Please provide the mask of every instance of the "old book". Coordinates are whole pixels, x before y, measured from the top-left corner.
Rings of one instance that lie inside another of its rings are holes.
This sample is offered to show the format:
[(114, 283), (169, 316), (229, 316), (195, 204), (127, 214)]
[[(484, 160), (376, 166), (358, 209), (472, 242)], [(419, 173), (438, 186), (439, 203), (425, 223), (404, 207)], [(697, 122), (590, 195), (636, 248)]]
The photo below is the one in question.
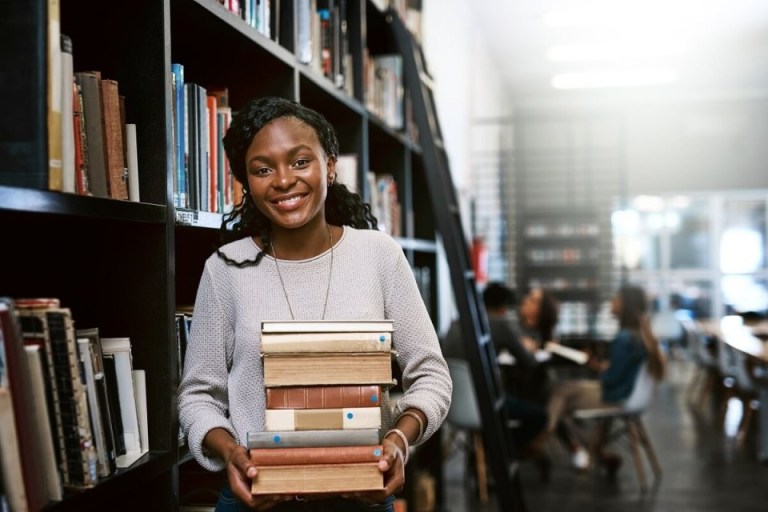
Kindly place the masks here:
[[(109, 476), (112, 472), (110, 465), (110, 456), (107, 446), (99, 404), (91, 353), (90, 342), (87, 338), (77, 338), (78, 354), (85, 380), (91, 424), (97, 455), (97, 468), (99, 477)], [(114, 458), (111, 462), (114, 465)]]
[(381, 428), (381, 407), (362, 407), (360, 408), (306, 409), (266, 409), (265, 414), (265, 427), (267, 431), (334, 430), (347, 430)]
[(371, 407), (381, 405), (381, 387), (377, 385), (361, 385), (351, 386), (306, 386), (271, 388), (266, 388), (266, 409), (310, 409), (356, 407)]
[(325, 332), (394, 332), (393, 320), (317, 320), (313, 321), (305, 320), (286, 320), (284, 321), (263, 321), (261, 329), (262, 333), (303, 333), (310, 332), (314, 333)]
[(263, 333), (261, 337), (261, 351), (265, 353), (292, 352), (345, 352), (390, 351), (392, 347), (391, 340), (391, 332), (385, 331), (378, 332), (340, 332), (292, 333), (288, 332), (282, 333)]
[(75, 79), (81, 90), (86, 144), (84, 148), (88, 163), (88, 180), (89, 192), (93, 195), (99, 197), (108, 197), (104, 134), (102, 126), (101, 84), (101, 76), (99, 71), (92, 71), (75, 73)]
[(328, 385), (344, 385), (367, 384), (388, 385), (392, 383), (391, 352), (358, 352), (354, 353), (291, 353), (263, 354), (264, 382), (265, 387)]
[(588, 360), (590, 356), (586, 352), (562, 345), (562, 344), (550, 341), (545, 344), (544, 349), (548, 352), (558, 355), (578, 364), (585, 364)]
[(75, 138), (73, 122), (74, 113), (72, 87), (74, 82), (72, 44), (72, 39), (64, 34), (60, 34), (61, 64), (61, 111), (62, 163), (61, 167), (62, 191), (72, 193), (76, 192), (75, 183)]
[(258, 448), (249, 450), (249, 455), (252, 463), (258, 466), (279, 465), (324, 464), (376, 462), (380, 459), (383, 449), (381, 445), (365, 445), (361, 446), (313, 447), (279, 448)]
[(263, 494), (310, 494), (351, 492), (384, 489), (383, 474), (379, 471), (377, 463), (350, 463), (348, 464), (309, 465), (268, 466), (258, 466), (258, 474), (253, 480), (251, 491), (254, 495)]
[(47, 22), (48, 36), (47, 40), (48, 44), (47, 50), (48, 78), (47, 110), (48, 114), (48, 156), (49, 160), (48, 173), (48, 188), (51, 190), (62, 191), (62, 123), (61, 119), (62, 113), (62, 98), (61, 94), (62, 82), (62, 60), (60, 40), (60, 0), (48, 0), (48, 17)]
[(247, 438), (247, 448), (300, 447), (344, 446), (371, 445), (379, 443), (380, 430), (376, 428), (368, 429), (342, 430), (319, 430), (259, 432), (249, 432)]
[(110, 198), (128, 200), (127, 179), (127, 170), (124, 156), (123, 131), (121, 120), (119, 94), (117, 81), (108, 79), (101, 79), (102, 128), (104, 137), (107, 186)]
[(18, 511), (25, 512), (29, 510), (25, 488), (25, 481), (21, 458), (18, 448), (18, 438), (13, 409), (13, 400), (10, 391), (7, 386), (0, 385), (0, 474), (4, 480), (3, 485), (5, 489), (5, 497), (12, 511)]

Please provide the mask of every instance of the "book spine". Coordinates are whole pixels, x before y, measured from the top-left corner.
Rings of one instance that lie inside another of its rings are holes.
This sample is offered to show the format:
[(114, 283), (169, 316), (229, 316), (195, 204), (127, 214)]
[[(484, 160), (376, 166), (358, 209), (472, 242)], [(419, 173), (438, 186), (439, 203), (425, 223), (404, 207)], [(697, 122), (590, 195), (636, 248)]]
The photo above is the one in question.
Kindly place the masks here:
[(247, 448), (305, 447), (372, 445), (379, 443), (380, 429), (359, 429), (357, 430), (313, 430), (297, 431), (249, 432), (247, 438)]
[(371, 407), (378, 406), (381, 402), (381, 387), (376, 385), (362, 385), (358, 386), (319, 386), (272, 388), (266, 388), (266, 409), (311, 409), (357, 407)]
[(48, 155), (49, 159), (48, 174), (48, 188), (51, 190), (62, 191), (62, 136), (61, 127), (62, 105), (63, 101), (61, 96), (62, 68), (62, 61), (60, 39), (60, 0), (48, 0), (48, 104)]
[(62, 165), (61, 169), (62, 183), (61, 191), (75, 193), (75, 138), (73, 122), (73, 100), (72, 87), (74, 79), (73, 70), (72, 40), (68, 35), (60, 34), (61, 56), (61, 98), (62, 103), (61, 118), (62, 153)]
[(115, 450), (116, 458), (126, 454), (126, 448), (123, 433), (123, 421), (121, 415), (120, 400), (119, 400), (117, 376), (115, 365), (114, 355), (103, 353), (103, 359), (105, 383), (106, 399), (111, 418), (111, 423), (115, 445)]
[(381, 407), (362, 407), (360, 408), (318, 409), (269, 409), (265, 411), (267, 431), (316, 430), (346, 430), (380, 428), (381, 424)]
[(294, 352), (386, 352), (391, 350), (391, 332), (361, 332), (356, 333), (264, 333), (261, 337), (261, 350), (265, 353)]
[(126, 171), (123, 142), (118, 84), (115, 80), (102, 79), (102, 113), (105, 147), (107, 180), (109, 197), (116, 199), (128, 199)]
[(249, 455), (252, 463), (259, 466), (274, 465), (323, 464), (346, 463), (377, 462), (382, 455), (383, 449), (381, 445), (371, 445), (369, 446), (316, 447), (276, 448), (267, 448), (249, 449)]
[(81, 89), (83, 108), (83, 116), (85, 136), (87, 143), (84, 147), (87, 163), (89, 192), (93, 195), (99, 197), (108, 197), (105, 156), (104, 149), (104, 136), (102, 128), (102, 112), (100, 92), (100, 75), (96, 72), (79, 72), (74, 74)]
[(78, 338), (77, 344), (81, 367), (84, 371), (89, 410), (94, 439), (96, 448), (98, 465), (98, 476), (103, 477), (109, 476), (110, 472), (106, 442), (102, 426), (101, 412), (98, 403), (98, 399), (90, 349), (90, 341), (86, 338)]
[(137, 138), (136, 125), (131, 123), (125, 124), (126, 136), (126, 165), (128, 173), (128, 200), (135, 202), (140, 202), (140, 197), (139, 176), (138, 159)]

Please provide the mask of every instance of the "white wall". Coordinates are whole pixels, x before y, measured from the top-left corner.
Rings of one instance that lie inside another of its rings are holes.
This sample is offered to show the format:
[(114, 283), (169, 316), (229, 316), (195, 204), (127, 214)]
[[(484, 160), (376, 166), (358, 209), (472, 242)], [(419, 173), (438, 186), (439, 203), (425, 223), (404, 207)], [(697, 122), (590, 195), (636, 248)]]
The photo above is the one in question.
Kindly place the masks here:
[[(506, 98), (502, 81), (489, 57), (480, 33), (476, 28), (471, 2), (460, 0), (424, 0), (422, 6), (423, 47), (427, 66), (435, 82), (435, 102), (452, 173), (459, 197), (465, 231), (469, 234), (469, 194), (472, 182), (471, 154), (473, 150), (472, 128), (476, 119), (506, 115)], [(442, 257), (438, 272), (438, 285), (441, 291), (439, 333), (443, 332), (455, 315), (455, 307), (450, 285), (450, 273)]]

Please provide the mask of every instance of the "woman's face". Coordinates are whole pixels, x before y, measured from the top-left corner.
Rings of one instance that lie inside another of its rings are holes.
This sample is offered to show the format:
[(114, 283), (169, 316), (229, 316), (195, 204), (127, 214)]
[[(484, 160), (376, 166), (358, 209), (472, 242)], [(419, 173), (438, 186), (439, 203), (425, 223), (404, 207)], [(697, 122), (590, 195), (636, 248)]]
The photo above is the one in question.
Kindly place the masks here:
[(537, 323), (542, 300), (542, 291), (539, 289), (532, 289), (523, 299), (521, 306), (521, 315), (528, 325), (532, 326)]
[(621, 298), (618, 294), (612, 298), (611, 303), (611, 312), (614, 316), (618, 318), (621, 312), (621, 307), (622, 303)]
[(292, 117), (284, 117), (273, 120), (256, 133), (246, 153), (246, 168), (250, 194), (256, 206), (271, 222), (273, 228), (292, 229), (300, 228), (316, 222), (322, 223), (324, 219), (324, 205), (329, 184), (332, 178), (335, 164), (334, 159), (326, 156), (315, 130), (304, 122)]

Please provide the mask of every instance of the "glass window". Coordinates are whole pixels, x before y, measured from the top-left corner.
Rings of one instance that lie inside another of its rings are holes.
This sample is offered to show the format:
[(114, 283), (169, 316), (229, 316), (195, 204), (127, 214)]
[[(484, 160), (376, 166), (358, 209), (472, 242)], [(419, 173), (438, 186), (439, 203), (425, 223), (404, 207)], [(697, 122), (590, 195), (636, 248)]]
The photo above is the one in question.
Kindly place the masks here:
[(728, 275), (721, 278), (721, 286), (724, 299), (724, 303), (726, 314), (751, 312), (763, 314), (768, 314), (768, 279), (760, 278), (744, 275)]
[(729, 200), (724, 202), (723, 229), (720, 239), (720, 265), (722, 273), (747, 273), (756, 271), (766, 267), (766, 203), (762, 200)]
[(679, 315), (694, 318), (711, 318), (713, 314), (713, 286), (711, 281), (707, 280), (698, 280), (680, 279), (678, 280), (673, 280), (669, 283), (668, 290), (669, 294), (668, 299), (669, 309)]
[(708, 268), (710, 264), (711, 239), (710, 234), (710, 215), (709, 202), (705, 200), (693, 200), (683, 197), (671, 199), (667, 215), (666, 224), (670, 231), (670, 268), (675, 269), (689, 268), (696, 269)]

